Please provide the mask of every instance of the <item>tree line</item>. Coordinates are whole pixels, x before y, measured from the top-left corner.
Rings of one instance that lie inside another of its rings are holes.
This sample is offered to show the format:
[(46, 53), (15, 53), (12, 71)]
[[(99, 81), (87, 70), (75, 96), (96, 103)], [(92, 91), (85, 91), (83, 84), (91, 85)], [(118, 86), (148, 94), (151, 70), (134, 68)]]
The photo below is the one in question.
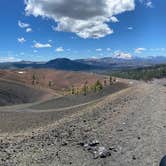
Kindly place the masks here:
[(88, 80), (87, 82), (86, 80), (84, 84), (81, 88), (75, 87), (73, 84), (70, 90), (71, 95), (75, 95), (82, 94), (85, 96), (90, 92), (98, 92), (100, 91), (105, 87), (109, 85), (112, 85), (115, 81), (116, 83), (116, 79), (111, 76), (110, 75), (108, 80), (106, 77), (102, 83), (100, 80), (98, 80), (93, 84), (88, 84)]
[[(111, 76), (110, 76), (106, 78), (102, 81), (98, 80), (94, 83), (93, 84), (89, 84), (86, 80), (82, 87), (77, 87), (73, 85), (68, 89), (70, 90), (68, 90), (71, 95), (77, 95), (82, 94), (86, 96), (89, 92), (98, 92), (100, 91), (105, 87), (109, 85), (112, 85), (115, 81), (116, 83), (116, 79)], [(39, 80), (39, 79), (36, 74), (33, 74), (32, 77), (32, 85), (36, 85), (40, 83)], [(53, 89), (54, 85), (55, 85), (53, 81), (49, 80), (48, 83), (48, 87), (51, 89)]]
[(155, 78), (165, 78), (166, 76), (166, 65), (159, 65), (155, 66), (143, 68), (141, 68), (130, 70), (122, 71), (112, 72), (111, 74), (116, 77), (131, 79), (140, 80), (149, 81)]

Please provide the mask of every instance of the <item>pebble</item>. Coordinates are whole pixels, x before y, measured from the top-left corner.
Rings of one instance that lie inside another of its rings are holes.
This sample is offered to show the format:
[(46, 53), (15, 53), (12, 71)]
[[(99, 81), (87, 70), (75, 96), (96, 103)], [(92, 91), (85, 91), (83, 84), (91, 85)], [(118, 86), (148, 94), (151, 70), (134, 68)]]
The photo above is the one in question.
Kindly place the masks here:
[(104, 158), (105, 158), (109, 156), (111, 156), (111, 155), (110, 151), (105, 148), (106, 147), (99, 147), (98, 151), (99, 157)]
[(134, 160), (136, 160), (136, 156), (134, 154), (132, 158)]
[(90, 145), (88, 146), (96, 146), (100, 143), (99, 142), (98, 140), (94, 140), (88, 144)]
[(117, 149), (113, 147), (111, 147), (108, 149), (114, 152), (117, 152)]

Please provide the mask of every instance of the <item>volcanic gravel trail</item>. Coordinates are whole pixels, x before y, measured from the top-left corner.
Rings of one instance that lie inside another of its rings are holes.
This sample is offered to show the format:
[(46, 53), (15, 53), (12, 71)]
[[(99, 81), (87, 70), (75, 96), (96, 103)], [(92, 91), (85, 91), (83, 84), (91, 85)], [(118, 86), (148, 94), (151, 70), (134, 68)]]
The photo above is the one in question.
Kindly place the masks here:
[[(66, 166), (70, 165), (77, 166), (152, 166), (158, 166), (160, 160), (166, 153), (166, 89), (163, 85), (141, 83), (129, 88), (107, 97), (102, 101), (96, 104), (86, 108), (82, 111), (75, 114), (47, 127), (37, 130), (32, 134), (28, 136), (23, 134), (12, 139), (8, 136), (1, 140), (0, 147), (0, 165), (35, 165)], [(103, 157), (98, 154), (97, 158), (94, 154), (98, 153), (98, 149), (102, 149), (104, 147), (110, 154)]]

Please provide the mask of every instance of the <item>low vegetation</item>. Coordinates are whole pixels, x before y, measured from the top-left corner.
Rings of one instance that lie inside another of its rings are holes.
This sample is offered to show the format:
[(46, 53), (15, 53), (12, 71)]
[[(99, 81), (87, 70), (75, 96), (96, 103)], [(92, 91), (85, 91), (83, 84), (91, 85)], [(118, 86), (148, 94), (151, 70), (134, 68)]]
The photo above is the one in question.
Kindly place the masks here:
[(104, 79), (104, 81), (102, 82), (99, 80), (98, 80), (93, 84), (88, 84), (88, 81), (85, 81), (84, 85), (80, 88), (78, 87), (74, 87), (74, 85), (72, 85), (70, 90), (70, 94), (73, 95), (83, 94), (85, 96), (90, 92), (98, 92), (100, 91), (105, 87), (109, 85), (112, 85), (115, 81), (116, 83), (116, 79), (111, 76), (109, 77)]
[(158, 65), (156, 66), (149, 67), (145, 68), (142, 68), (130, 70), (122, 71), (112, 72), (111, 75), (117, 77), (130, 79), (141, 80), (147, 81), (151, 80), (155, 78), (162, 78), (166, 77), (166, 65)]

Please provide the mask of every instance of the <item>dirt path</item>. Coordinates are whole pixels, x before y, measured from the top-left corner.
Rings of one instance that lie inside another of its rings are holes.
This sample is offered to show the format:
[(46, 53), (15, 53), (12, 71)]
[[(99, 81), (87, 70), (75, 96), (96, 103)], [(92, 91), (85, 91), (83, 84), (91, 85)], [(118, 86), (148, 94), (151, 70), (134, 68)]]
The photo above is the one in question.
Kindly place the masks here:
[[(70, 165), (75, 166), (136, 166), (157, 166), (162, 156), (166, 154), (166, 87), (159, 85), (141, 83), (130, 89), (119, 92), (92, 106), (81, 112), (79, 112), (70, 117), (67, 117), (57, 123), (53, 124), (47, 128), (43, 128), (39, 131), (34, 133), (30, 136), (22, 137), (17, 137), (16, 141), (7, 138), (0, 143), (0, 165), (35, 165), (66, 166)], [(100, 153), (104, 146), (106, 153), (105, 158), (101, 158)]]

